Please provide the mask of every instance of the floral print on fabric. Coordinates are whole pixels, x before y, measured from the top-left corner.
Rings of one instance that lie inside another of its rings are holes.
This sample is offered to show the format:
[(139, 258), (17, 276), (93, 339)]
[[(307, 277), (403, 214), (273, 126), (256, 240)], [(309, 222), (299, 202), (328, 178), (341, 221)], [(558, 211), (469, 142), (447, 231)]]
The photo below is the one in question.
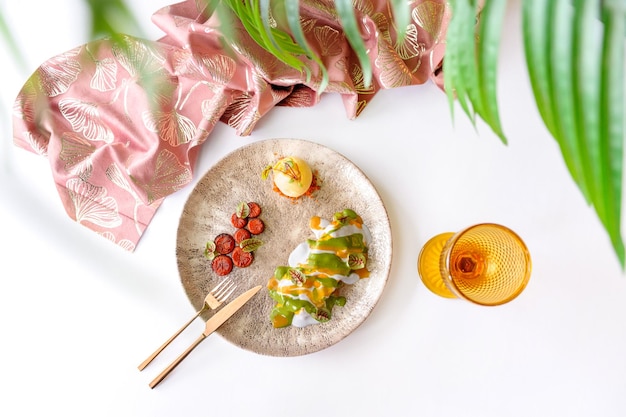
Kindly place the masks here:
[[(117, 43), (107, 39), (91, 42), (56, 56), (43, 63), (27, 81), (16, 99), (14, 109), (14, 145), (48, 157), (62, 203), (71, 218), (127, 250), (132, 251), (164, 198), (190, 183), (199, 146), (207, 139), (218, 121), (228, 124), (241, 136), (249, 135), (260, 118), (276, 106), (310, 107), (319, 101), (321, 70), (313, 60), (305, 62), (311, 70), (311, 78), (280, 62), (254, 42), (242, 27), (235, 27), (236, 41), (224, 43), (217, 15), (203, 2), (189, 0), (160, 9), (153, 16), (153, 22), (166, 33), (161, 39), (154, 41), (125, 36)], [(357, 118), (378, 90), (423, 83), (430, 79), (442, 88), (442, 75), (438, 69), (443, 57), (445, 32), (450, 15), (444, 0), (417, 0), (410, 4), (412, 16), (403, 43), (395, 43), (396, 34), (389, 1), (355, 0), (354, 5), (374, 71), (372, 85), (365, 86), (361, 67), (342, 30), (332, 0), (302, 0), (301, 21), (305, 36), (328, 70), (330, 81), (324, 93), (341, 93), (348, 118)]]

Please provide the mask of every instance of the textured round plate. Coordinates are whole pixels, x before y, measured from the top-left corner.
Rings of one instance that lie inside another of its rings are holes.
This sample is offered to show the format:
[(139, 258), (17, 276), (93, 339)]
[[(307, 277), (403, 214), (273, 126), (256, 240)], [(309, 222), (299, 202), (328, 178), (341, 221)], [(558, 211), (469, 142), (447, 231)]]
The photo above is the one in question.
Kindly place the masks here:
[[(292, 139), (273, 139), (253, 143), (240, 148), (224, 157), (204, 175), (193, 190), (185, 204), (178, 228), (176, 254), (182, 284), (193, 307), (199, 310), (207, 292), (223, 279), (215, 274), (203, 254), (206, 243), (221, 233), (232, 233), (236, 230), (229, 221), (239, 202), (255, 201), (261, 205), (265, 230), (259, 237), (264, 243), (255, 253), (255, 261), (247, 268), (234, 268), (229, 275), (238, 285), (236, 295), (255, 285), (263, 285), (263, 289), (218, 329), (218, 333), (232, 343), (244, 349), (271, 356), (294, 356), (312, 353), (333, 345), (348, 335), (366, 319), (382, 294), (390, 271), (392, 254), (392, 244), (389, 220), (384, 204), (373, 186), (360, 169), (347, 159), (329, 148), (308, 141)], [(334, 213), (349, 207), (356, 211), (371, 230), (373, 241), (369, 248), (368, 268), (371, 276), (341, 290), (347, 301), (344, 307), (334, 307), (332, 319), (326, 323), (300, 328), (272, 328), (269, 317), (274, 304), (265, 288), (276, 267), (287, 263), (289, 253), (300, 243), (313, 236), (308, 226), (310, 217), (317, 215), (330, 220)], [(266, 181), (261, 178), (262, 168), (283, 156), (298, 156), (306, 160), (316, 172), (322, 185), (313, 197), (303, 197), (294, 202), (273, 191), (271, 176)], [(210, 318), (211, 311), (203, 319)]]

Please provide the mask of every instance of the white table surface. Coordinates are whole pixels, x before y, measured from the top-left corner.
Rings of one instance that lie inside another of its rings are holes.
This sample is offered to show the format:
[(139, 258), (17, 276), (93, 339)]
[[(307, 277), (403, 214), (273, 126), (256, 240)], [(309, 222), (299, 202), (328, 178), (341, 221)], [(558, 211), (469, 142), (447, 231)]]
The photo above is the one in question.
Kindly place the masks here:
[[(134, 254), (126, 253), (68, 218), (61, 206), (46, 159), (13, 147), (9, 114), (14, 98), (29, 74), (46, 59), (88, 41), (82, 2), (67, 0), (51, 2), (0, 2), (24, 51), (28, 68), (18, 68), (2, 45), (2, 139), (0, 143), (0, 249), (1, 415), (6, 416), (280, 416), (359, 415), (370, 416), (626, 416), (626, 279), (596, 216), (569, 177), (557, 147), (540, 120), (532, 99), (523, 57), (518, 0), (510, 5), (502, 41), (499, 88), (502, 121), (510, 143), (506, 147), (481, 123), (476, 132), (459, 110), (453, 125), (445, 95), (432, 84), (381, 92), (355, 122), (347, 119), (339, 96), (327, 95), (312, 109), (277, 108), (264, 118), (250, 137), (238, 137), (227, 125), (219, 125), (203, 146), (193, 184), (165, 199)], [(371, 316), (346, 339), (318, 353), (292, 358), (265, 357), (240, 349), (215, 334), (201, 345), (154, 391), (147, 386), (154, 376), (201, 332), (200, 321), (143, 373), (135, 366), (193, 313), (179, 280), (175, 257), (175, 236), (183, 204), (200, 176), (227, 153), (245, 144), (269, 138), (304, 138), (330, 147), (356, 163), (377, 187), (389, 213), (393, 236), (393, 263), (387, 287)], [(528, 244), (533, 260), (533, 276), (523, 295), (506, 305), (490, 309), (432, 295), (419, 280), (415, 264), (421, 247), (432, 235), (484, 221), (503, 223), (518, 232)], [(172, 2), (158, 0), (132, 3), (149, 39), (158, 39), (162, 33), (149, 21), (153, 11)]]

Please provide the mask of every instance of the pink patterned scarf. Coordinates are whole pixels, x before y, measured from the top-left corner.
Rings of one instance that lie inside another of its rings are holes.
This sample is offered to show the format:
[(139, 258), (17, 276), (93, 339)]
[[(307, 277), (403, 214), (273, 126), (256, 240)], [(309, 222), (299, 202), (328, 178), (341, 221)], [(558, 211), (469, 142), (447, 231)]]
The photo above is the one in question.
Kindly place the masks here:
[[(249, 135), (259, 119), (275, 106), (312, 106), (319, 101), (320, 69), (311, 61), (313, 75), (309, 81), (302, 73), (278, 61), (254, 42), (242, 27), (237, 27), (238, 40), (225, 46), (216, 14), (202, 2), (189, 0), (163, 8), (154, 14), (152, 21), (167, 34), (156, 42), (124, 36), (125, 49), (110, 40), (94, 41), (58, 55), (43, 63), (27, 81), (17, 97), (14, 108), (14, 145), (48, 157), (54, 179), (64, 207), (71, 218), (132, 252), (164, 198), (190, 183), (199, 149), (219, 120), (232, 126), (238, 135)], [(412, 16), (403, 44), (394, 43), (395, 29), (388, 1), (364, 0), (355, 3), (364, 40), (368, 48), (374, 74), (372, 87), (365, 87), (361, 68), (342, 31), (331, 0), (302, 0), (301, 5), (302, 23), (308, 42), (318, 53), (329, 72), (330, 82), (324, 93), (340, 93), (349, 118), (356, 118), (378, 90), (424, 83), (430, 79), (442, 88), (441, 64), (449, 12), (443, 0), (416, 0), (411, 4)]]

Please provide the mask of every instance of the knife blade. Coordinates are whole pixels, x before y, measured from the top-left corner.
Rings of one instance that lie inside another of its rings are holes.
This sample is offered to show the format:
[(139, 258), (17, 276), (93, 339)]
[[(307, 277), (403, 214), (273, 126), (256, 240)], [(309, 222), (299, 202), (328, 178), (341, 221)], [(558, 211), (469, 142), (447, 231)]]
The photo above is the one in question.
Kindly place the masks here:
[(253, 296), (261, 289), (261, 284), (248, 290), (237, 297), (233, 301), (229, 303), (212, 316), (206, 323), (203, 334), (206, 338), (218, 328), (229, 318), (243, 306)]
[(237, 297), (231, 302), (225, 306), (212, 316), (205, 324), (205, 329), (195, 342), (165, 369), (149, 384), (150, 388), (153, 388), (159, 384), (175, 368), (189, 355), (189, 353), (233, 315), (244, 305), (261, 289), (261, 284), (248, 290)]

